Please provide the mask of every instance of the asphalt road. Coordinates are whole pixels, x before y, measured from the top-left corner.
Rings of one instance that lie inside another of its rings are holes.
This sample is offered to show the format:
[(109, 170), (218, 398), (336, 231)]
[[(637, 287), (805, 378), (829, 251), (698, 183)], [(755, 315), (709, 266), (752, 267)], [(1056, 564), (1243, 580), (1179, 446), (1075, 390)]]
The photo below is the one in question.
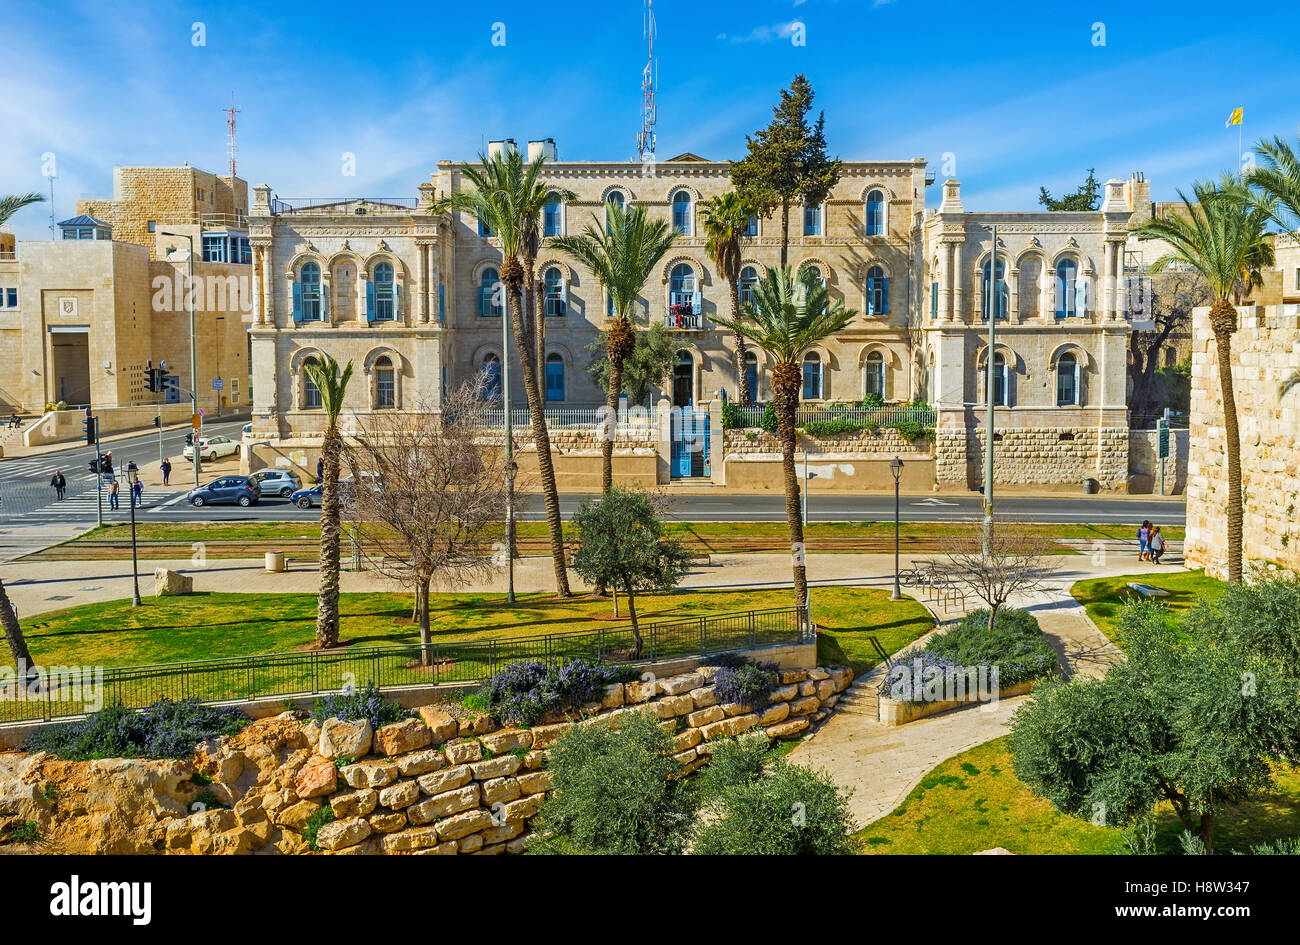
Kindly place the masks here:
[[(87, 468), (95, 449), (83, 444), (27, 458), (0, 459), (0, 528), (10, 534), (29, 533), (29, 541), (37, 541), (43, 526), (87, 526), (95, 522), (97, 501), (95, 478)], [(1171, 525), (1185, 524), (1184, 498), (1068, 496), (1030, 496), (1009, 494), (997, 498), (998, 514), (1039, 523), (1130, 523), (1147, 518)], [(301, 510), (278, 498), (265, 498), (253, 509), (225, 506), (189, 507), (183, 496), (192, 483), (192, 468), (182, 460), (174, 465), (171, 492), (146, 488), (144, 506), (136, 512), (139, 521), (199, 522), (214, 521), (313, 521), (319, 518), (319, 509)], [(673, 498), (672, 517), (692, 521), (782, 521), (785, 517), (784, 497), (778, 494), (738, 495), (723, 492), (719, 494), (684, 494)], [(808, 502), (809, 521), (893, 521), (893, 495), (812, 495)], [(981, 514), (981, 496), (973, 493), (945, 495), (927, 494), (902, 496), (902, 519), (909, 521), (952, 521), (977, 519)], [(118, 471), (132, 459), (141, 467), (158, 463), (158, 433), (146, 432), (103, 444), (112, 451)], [(238, 437), (245, 418), (206, 424), (204, 434)], [(187, 430), (163, 431), (163, 449), (166, 455), (179, 456)], [(67, 499), (58, 504), (48, 483), (55, 469), (61, 469), (69, 482)], [(520, 501), (520, 518), (541, 519), (541, 499), (528, 495)], [(589, 495), (561, 495), (561, 509), (567, 519)], [(127, 521), (130, 515), (125, 503), (119, 511), (109, 513), (105, 496), (105, 521)]]

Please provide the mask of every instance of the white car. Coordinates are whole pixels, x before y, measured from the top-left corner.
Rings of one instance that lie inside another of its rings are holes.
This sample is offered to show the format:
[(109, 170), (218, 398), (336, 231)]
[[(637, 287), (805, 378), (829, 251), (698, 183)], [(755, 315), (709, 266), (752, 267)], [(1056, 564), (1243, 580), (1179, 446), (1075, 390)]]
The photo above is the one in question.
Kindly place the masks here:
[[(199, 442), (199, 453), (201, 461), (208, 462), (222, 457), (231, 455), (238, 456), (240, 452), (240, 444), (226, 436), (202, 437)], [(183, 457), (188, 460), (193, 461), (193, 448), (190, 444), (183, 448)]]

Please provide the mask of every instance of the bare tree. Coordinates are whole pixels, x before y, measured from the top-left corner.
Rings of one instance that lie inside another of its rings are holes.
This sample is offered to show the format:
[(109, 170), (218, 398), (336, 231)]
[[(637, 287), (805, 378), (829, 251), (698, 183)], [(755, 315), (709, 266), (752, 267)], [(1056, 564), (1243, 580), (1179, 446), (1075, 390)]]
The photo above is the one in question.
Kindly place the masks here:
[(431, 657), (429, 598), (431, 584), (456, 587), (487, 578), (500, 567), (500, 557), (488, 539), (504, 519), (507, 483), (504, 455), (495, 443), (475, 444), (482, 439), (486, 374), (445, 396), (440, 410), (421, 404), (412, 412), (378, 411), (357, 418), (346, 458), (355, 484), (346, 506), (346, 516), (375, 552), (374, 569), (413, 591), (422, 647), (422, 663), (429, 664)]
[(1192, 310), (1197, 307), (1208, 306), (1213, 300), (1213, 294), (1204, 278), (1192, 269), (1170, 269), (1150, 276), (1150, 298), (1141, 300), (1150, 306), (1149, 318), (1153, 323), (1153, 329), (1131, 332), (1129, 372), (1133, 387), (1130, 404), (1135, 414), (1146, 415), (1158, 413), (1162, 406), (1157, 390), (1157, 371), (1162, 367), (1161, 354), (1168, 343), (1190, 335)]
[(942, 563), (951, 578), (967, 588), (989, 608), (988, 627), (992, 630), (997, 611), (1014, 595), (1040, 587), (1056, 570), (1053, 541), (1041, 532), (1017, 522), (1005, 519), (995, 519), (986, 552), (982, 524), (958, 526), (943, 540), (944, 559)]

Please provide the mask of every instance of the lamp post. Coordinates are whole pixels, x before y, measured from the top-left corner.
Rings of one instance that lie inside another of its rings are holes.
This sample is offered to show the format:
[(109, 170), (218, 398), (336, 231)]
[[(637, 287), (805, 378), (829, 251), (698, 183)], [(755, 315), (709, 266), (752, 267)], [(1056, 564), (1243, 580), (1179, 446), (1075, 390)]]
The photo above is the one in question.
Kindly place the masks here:
[(888, 464), (895, 483), (895, 552), (894, 585), (891, 600), (901, 600), (900, 583), (900, 484), (901, 474), (904, 464), (902, 460), (896, 455)]
[(133, 606), (138, 607), (142, 605), (138, 576), (138, 560), (135, 503), (136, 499), (135, 484), (139, 477), (138, 471), (128, 473), (128, 501), (130, 512), (133, 572)]
[(992, 224), (991, 229), (990, 274), (988, 282), (988, 298), (986, 310), (988, 325), (988, 345), (986, 355), (986, 419), (985, 474), (983, 512), (983, 554), (986, 559), (992, 554), (993, 524), (995, 395), (995, 326), (997, 314), (997, 304), (1000, 300), (997, 276), (997, 224)]
[[(195, 318), (193, 294), (194, 290), (194, 239), (192, 235), (160, 230), (160, 235), (186, 239), (189, 243), (188, 266), (188, 279), (186, 289), (186, 301), (189, 318), (190, 342), (190, 374), (192, 409), (192, 417), (197, 417), (199, 410), (197, 402), (197, 359)], [(200, 470), (201, 462), (199, 436), (199, 429), (192, 427), (194, 431), (192, 447), (192, 454), (194, 474), (194, 484), (197, 489), (200, 485)]]

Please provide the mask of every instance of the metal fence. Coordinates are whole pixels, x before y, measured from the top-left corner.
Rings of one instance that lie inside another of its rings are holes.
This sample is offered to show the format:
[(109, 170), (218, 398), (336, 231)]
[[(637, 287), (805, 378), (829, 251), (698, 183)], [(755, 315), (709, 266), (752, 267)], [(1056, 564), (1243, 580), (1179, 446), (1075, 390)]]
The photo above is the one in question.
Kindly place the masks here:
[(99, 668), (45, 667), (36, 681), (23, 686), (6, 676), (0, 691), (0, 722), (44, 721), (76, 717), (114, 703), (136, 709), (164, 697), (174, 700), (193, 698), (212, 703), (340, 692), (348, 684), (360, 687), (372, 682), (381, 688), (479, 682), (512, 662), (535, 660), (551, 663), (580, 658), (592, 662), (638, 663), (813, 642), (816, 635), (803, 607), (753, 611), (642, 624), (642, 651), (637, 655), (631, 624), (596, 630), (512, 638), (382, 646), (331, 651), (289, 652), (174, 663)]
[(373, 208), (390, 211), (415, 210), (418, 206), (418, 197), (273, 197), (271, 203), (271, 211), (273, 215), (289, 214), (308, 211), (363, 215)]
[[(544, 413), (548, 429), (595, 430), (605, 427), (606, 407), (566, 407), (560, 408), (546, 407)], [(639, 436), (653, 439), (658, 428), (658, 406), (650, 407), (633, 407), (619, 412), (617, 422), (617, 437)], [(482, 411), (482, 424), (489, 429), (498, 429), (504, 427), (504, 410), (498, 406)], [(531, 426), (531, 412), (526, 408), (513, 408), (511, 412), (511, 423), (515, 430), (526, 432)]]
[[(851, 405), (827, 405), (823, 406), (799, 406), (796, 412), (796, 424), (840, 420), (862, 425), (874, 424), (882, 428), (895, 427), (902, 423), (917, 423), (923, 427), (935, 425), (936, 416), (932, 408), (924, 405), (911, 405), (873, 408)], [(765, 408), (761, 406), (735, 408), (735, 416), (739, 418), (745, 427), (758, 427)]]

